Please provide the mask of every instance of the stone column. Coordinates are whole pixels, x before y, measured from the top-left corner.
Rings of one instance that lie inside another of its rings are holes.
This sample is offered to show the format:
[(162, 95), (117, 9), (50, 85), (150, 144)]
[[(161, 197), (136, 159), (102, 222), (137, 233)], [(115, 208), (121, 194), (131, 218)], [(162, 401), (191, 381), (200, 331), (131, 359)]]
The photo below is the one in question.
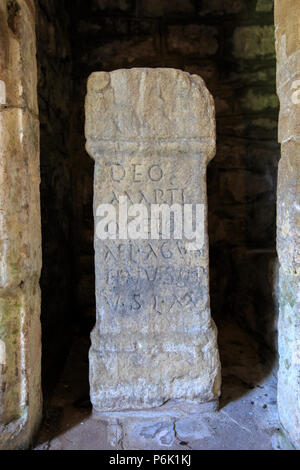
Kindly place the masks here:
[(34, 0), (21, 0), (15, 1), (1, 0), (0, 5), (0, 208), (0, 449), (24, 448), (28, 446), (40, 420), (41, 414), (40, 360), (41, 350), (40, 313), (40, 296), (39, 281), (41, 266), (41, 231), (39, 186), (40, 182), (39, 161), (39, 127), (37, 97), (37, 74), (35, 52), (35, 21)]
[[(175, 69), (138, 69), (120, 70), (109, 73), (93, 73), (89, 79), (86, 103), (86, 129), (87, 151), (95, 160), (94, 196), (96, 289), (97, 315), (90, 352), (90, 374), (91, 400), (96, 411), (111, 411), (148, 408), (160, 406), (168, 401), (190, 400), (201, 403), (217, 400), (220, 392), (220, 365), (216, 337), (216, 329), (210, 314), (209, 290), (208, 241), (206, 230), (206, 166), (215, 153), (215, 121), (213, 100), (201, 78)], [(184, 204), (201, 204), (204, 209), (204, 244), (198, 249), (190, 250), (190, 244), (180, 239), (154, 239), (150, 233), (150, 204), (179, 205), (180, 211)], [(149, 213), (141, 216), (147, 225), (148, 239), (125, 239), (124, 230), (122, 238), (102, 240), (97, 236), (100, 221), (99, 204), (112, 203), (118, 212), (119, 196), (127, 196), (128, 207), (133, 211), (133, 204), (144, 204)]]
[(278, 218), (277, 245), (280, 264), (280, 283), (279, 287), (280, 305), (279, 330), (279, 353), (278, 402), (279, 414), (281, 422), (295, 446), (300, 449), (300, 302), (300, 154), (300, 1), (288, 0), (275, 0), (275, 17), (277, 61), (277, 89), (280, 100), (279, 139), (281, 143), (281, 159), (279, 164), (278, 183)]

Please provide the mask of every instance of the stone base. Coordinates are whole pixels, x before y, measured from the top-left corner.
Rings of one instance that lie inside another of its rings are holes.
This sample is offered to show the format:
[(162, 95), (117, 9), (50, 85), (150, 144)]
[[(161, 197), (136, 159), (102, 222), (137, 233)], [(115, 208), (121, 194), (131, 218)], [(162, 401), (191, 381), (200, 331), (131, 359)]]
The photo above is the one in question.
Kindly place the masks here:
[(39, 413), (29, 419), (27, 415), (6, 425), (0, 425), (0, 450), (26, 450), (30, 448), (33, 444), (40, 427), (42, 419), (42, 413), (40, 408)]
[(168, 402), (161, 406), (149, 409), (130, 410), (106, 412), (101, 412), (93, 409), (93, 417), (96, 419), (104, 420), (125, 419), (123, 418), (148, 419), (153, 418), (155, 419), (164, 417), (175, 418), (181, 418), (195, 416), (204, 413), (210, 413), (218, 411), (219, 405), (219, 400), (215, 400), (207, 403), (199, 403), (191, 401), (169, 400)]

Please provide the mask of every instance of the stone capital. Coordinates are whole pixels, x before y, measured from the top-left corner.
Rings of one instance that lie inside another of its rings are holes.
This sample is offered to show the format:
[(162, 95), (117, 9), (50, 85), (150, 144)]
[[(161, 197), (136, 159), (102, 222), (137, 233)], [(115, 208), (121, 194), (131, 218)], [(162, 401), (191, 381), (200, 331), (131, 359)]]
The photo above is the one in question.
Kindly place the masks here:
[(91, 75), (88, 81), (88, 93), (86, 99), (86, 122), (85, 131), (87, 142), (86, 148), (88, 152), (94, 159), (101, 158), (102, 154), (128, 153), (141, 152), (145, 155), (156, 152), (160, 154), (173, 152), (185, 154), (202, 155), (207, 162), (214, 156), (216, 140), (215, 131), (214, 102), (201, 77), (178, 70), (170, 69), (133, 68), (129, 70), (117, 70), (113, 72), (96, 72)]

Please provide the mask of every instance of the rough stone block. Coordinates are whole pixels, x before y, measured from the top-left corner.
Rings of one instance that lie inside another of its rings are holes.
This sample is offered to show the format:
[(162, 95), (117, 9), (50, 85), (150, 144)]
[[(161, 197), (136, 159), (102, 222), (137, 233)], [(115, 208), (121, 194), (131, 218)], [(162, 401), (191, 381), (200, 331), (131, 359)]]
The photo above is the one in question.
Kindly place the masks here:
[[(205, 241), (200, 250), (190, 251), (183, 240), (161, 239), (133, 240), (101, 240), (95, 235), (95, 253), (97, 320), (92, 335), (92, 344), (90, 352), (90, 373), (91, 399), (95, 410), (101, 411), (150, 408), (161, 405), (169, 400), (194, 400), (201, 403), (217, 400), (220, 392), (220, 368), (215, 327), (210, 315), (208, 277), (208, 241), (206, 231), (206, 212), (205, 208)], [(215, 153), (215, 124), (213, 100), (200, 77), (173, 69), (133, 69), (91, 74), (86, 101), (86, 126), (87, 150), (95, 160), (94, 195), (94, 216), (97, 225), (97, 209), (100, 203), (113, 203), (117, 209), (118, 196), (129, 196), (129, 205), (143, 202), (149, 209), (151, 204), (176, 203), (182, 208), (183, 202), (206, 205), (206, 166)]]
[(0, 152), (0, 204), (6, 210), (1, 212), (0, 241), (0, 273), (0, 288), (11, 288), (16, 287), (41, 270), (41, 227), (39, 197), (40, 176), (39, 171), (39, 121), (25, 109), (19, 108), (8, 108), (0, 112), (0, 137), (1, 141)]
[(273, 9), (274, 4), (273, 0), (257, 0), (256, 9), (256, 11), (260, 13), (271, 12)]
[(246, 59), (252, 59), (261, 56), (274, 55), (274, 26), (258, 26), (247, 26), (237, 27), (234, 32), (233, 39), (233, 52), (236, 57)]
[(98, 10), (105, 11), (116, 11), (127, 12), (134, 9), (134, 1), (132, 0), (92, 0), (92, 9), (95, 10), (100, 9)]
[(185, 55), (190, 55), (198, 57), (205, 57), (213, 55), (217, 53), (219, 46), (218, 39), (218, 32), (217, 28), (211, 26), (192, 24), (184, 26), (172, 25), (168, 27), (167, 43), (169, 52), (176, 52)]
[[(283, 37), (286, 45), (286, 50), (287, 56), (290, 56), (298, 51), (299, 51), (300, 39), (299, 9), (298, 3), (292, 0), (280, 1), (276, 0), (275, 3), (275, 20), (277, 40)], [(281, 58), (282, 57), (278, 57), (279, 65), (283, 65)]]
[(37, 85), (37, 72), (36, 63), (32, 61), (32, 57), (35, 57), (36, 46), (35, 27), (34, 5), (32, 0), (26, 0), (10, 1), (4, 0), (0, 6), (0, 30), (1, 40), (0, 63), (0, 74), (1, 78), (6, 84), (6, 105), (26, 106), (36, 114), (38, 113), (37, 97), (36, 89)]
[(171, 2), (168, 0), (154, 0), (150, 2), (147, 0), (140, 0), (137, 4), (137, 8), (138, 14), (148, 17), (170, 16), (175, 15), (190, 15), (195, 12), (195, 8), (191, 0), (175, 0)]
[(109, 64), (109, 68), (114, 68), (120, 63), (125, 66), (129, 66), (134, 63), (139, 62), (147, 61), (155, 59), (157, 52), (156, 48), (157, 40), (156, 36), (154, 35), (149, 37), (142, 36), (138, 37), (139, 36), (132, 37), (127, 40), (121, 40), (117, 39), (101, 46), (94, 50), (96, 51), (90, 55), (88, 54), (83, 56), (82, 61), (89, 64), (89, 66), (93, 65), (98, 66), (99, 62), (103, 61)]
[[(279, 123), (278, 138), (280, 143), (296, 136), (300, 137), (300, 74), (299, 70), (300, 64), (300, 53), (297, 61), (293, 61), (292, 65), (286, 68), (290, 68), (289, 73), (284, 82), (279, 79), (283, 77), (278, 72), (278, 94), (281, 106), (280, 105)], [(291, 72), (296, 66), (296, 73)]]
[(291, 274), (299, 274), (300, 270), (299, 245), (300, 235), (300, 220), (298, 208), (300, 205), (300, 161), (299, 157), (300, 151), (300, 142), (289, 141), (282, 145), (282, 156), (279, 164), (277, 197), (278, 201), (277, 218), (278, 227), (277, 230), (277, 245), (280, 263), (283, 269)]
[(277, 62), (277, 88), (280, 101), (279, 140), (282, 144), (278, 175), (277, 210), (278, 215), (277, 226), (277, 248), (280, 262), (279, 281), (279, 339), (278, 408), (280, 420), (294, 446), (300, 449), (300, 389), (299, 385), (300, 363), (300, 325), (299, 321), (300, 303), (299, 287), (300, 283), (300, 219), (299, 215), (300, 199), (300, 161), (299, 157), (300, 145), (300, 93), (299, 66), (300, 62), (299, 45), (300, 37), (299, 2), (275, 0), (275, 21)]
[(2, 347), (2, 355), (0, 359), (0, 449), (12, 449), (25, 448), (30, 444), (32, 436), (37, 430), (41, 415), (42, 407), (42, 400), (40, 383), (41, 359), (40, 349), (41, 345), (40, 308), (40, 289), (38, 284), (39, 276), (37, 275), (12, 291), (0, 289), (0, 343)]
[(235, 14), (239, 13), (243, 10), (245, 6), (245, 2), (242, 0), (202, 0), (200, 6), (199, 13), (201, 16), (211, 14), (209, 15), (214, 15)]
[(41, 266), (41, 225), (39, 187), (40, 182), (39, 159), (39, 122), (37, 116), (37, 77), (35, 53), (35, 13), (33, 0), (20, 0), (16, 1), (2, 1), (0, 7), (0, 73), (5, 95), (1, 97), (0, 112), (0, 312), (0, 449), (15, 449), (28, 447), (41, 419), (41, 369), (40, 294), (39, 281)]

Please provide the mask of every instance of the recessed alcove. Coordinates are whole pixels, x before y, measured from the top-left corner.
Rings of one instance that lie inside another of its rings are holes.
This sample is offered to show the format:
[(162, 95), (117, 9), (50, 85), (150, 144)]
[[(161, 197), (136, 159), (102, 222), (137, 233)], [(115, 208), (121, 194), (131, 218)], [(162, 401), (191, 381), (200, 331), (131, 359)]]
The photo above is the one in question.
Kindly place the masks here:
[[(276, 386), (277, 328), (276, 181), (280, 148), (277, 141), (278, 113), (279, 107), (275, 84), (276, 64), (274, 33), (273, 2), (182, 1), (178, 2), (144, 1), (107, 2), (100, 0), (61, 2), (38, 0), (37, 5), (37, 33), (39, 82), (38, 86), (41, 129), (41, 187), (43, 242), (42, 301), (43, 351), (43, 383), (46, 417), (40, 442), (63, 433), (66, 420), (75, 423), (90, 415), (88, 376), (89, 335), (95, 321), (93, 222), (93, 161), (86, 155), (84, 132), (84, 103), (87, 79), (91, 72), (137, 67), (170, 67), (201, 75), (215, 100), (217, 131), (217, 153), (209, 166), (207, 175), (209, 219), (210, 261), (210, 291), (212, 315), (217, 325), (223, 375), (221, 412), (237, 420), (240, 428), (247, 428), (252, 416), (257, 415), (259, 424), (250, 424), (251, 431), (258, 426), (258, 436), (265, 431), (259, 427), (266, 419), (269, 435), (276, 432)], [(242, 437), (237, 447), (271, 446), (270, 436), (263, 443)]]
[[(86, 0), (2, 0), (0, 10), (0, 188), (0, 449), (232, 449), (279, 449), (300, 448), (299, 351), (299, 117), (299, 4), (293, 0)], [(143, 195), (149, 207), (152, 194), (179, 191), (183, 208), (185, 196), (202, 203), (205, 224), (207, 206), (209, 246), (206, 237), (195, 266), (177, 244), (179, 259), (152, 249), (153, 266), (138, 248), (138, 258), (119, 251), (106, 264), (99, 255), (103, 247), (97, 238), (95, 206), (123, 180), (117, 191)], [(120, 180), (113, 177), (108, 166), (121, 164), (124, 172)], [(216, 126), (216, 155), (206, 166), (215, 146), (212, 95), (214, 101)], [(222, 385), (218, 410), (217, 405), (221, 361)], [(134, 170), (131, 186), (125, 166)], [(126, 312), (125, 302), (133, 297), (134, 301)], [(218, 347), (212, 317), (218, 329)], [(161, 266), (168, 269), (156, 277)], [(120, 291), (125, 301), (119, 305)], [(148, 276), (154, 267), (155, 277)]]

